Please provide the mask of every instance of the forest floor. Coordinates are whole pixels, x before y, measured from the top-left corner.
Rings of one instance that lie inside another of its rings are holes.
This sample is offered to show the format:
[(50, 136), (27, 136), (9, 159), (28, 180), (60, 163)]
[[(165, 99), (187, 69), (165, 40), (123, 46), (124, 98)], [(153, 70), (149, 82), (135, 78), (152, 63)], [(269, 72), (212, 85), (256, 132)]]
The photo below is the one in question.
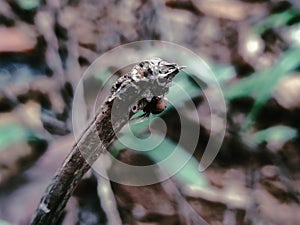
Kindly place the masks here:
[[(50, 0), (42, 1), (0, 0), (0, 225), (24, 225), (28, 223), (45, 189), (75, 142), (72, 125), (72, 102), (75, 89), (82, 75), (95, 59), (111, 49), (127, 43), (143, 40), (158, 40), (174, 42), (192, 51), (203, 58), (222, 79), (220, 81), (227, 105), (227, 121), (226, 134), (221, 149), (213, 163), (203, 172), (207, 185), (184, 184), (172, 179), (152, 185), (136, 187), (110, 182), (109, 187), (114, 195), (107, 195), (98, 187), (106, 183), (91, 173), (87, 174), (69, 201), (60, 224), (94, 225), (99, 224), (117, 224), (119, 219), (125, 224), (135, 225), (174, 224), (200, 224), (201, 217), (211, 225), (223, 224), (227, 225), (254, 224), (267, 225), (300, 224), (300, 140), (299, 136), (300, 122), (300, 79), (299, 70), (300, 10), (296, 1), (262, 0), (251, 1), (229, 0), (208, 1), (192, 0), (139, 0), (135, 1), (85, 0)], [(210, 107), (200, 90), (194, 99), (200, 119), (198, 123), (202, 133), (193, 158), (200, 160), (210, 132)], [(135, 165), (150, 164), (154, 161), (145, 155), (124, 148), (117, 156), (120, 161)], [(170, 111), (162, 116), (169, 127), (167, 137), (175, 142), (181, 133), (176, 113)], [(127, 175), (121, 168), (110, 166), (110, 172)]]

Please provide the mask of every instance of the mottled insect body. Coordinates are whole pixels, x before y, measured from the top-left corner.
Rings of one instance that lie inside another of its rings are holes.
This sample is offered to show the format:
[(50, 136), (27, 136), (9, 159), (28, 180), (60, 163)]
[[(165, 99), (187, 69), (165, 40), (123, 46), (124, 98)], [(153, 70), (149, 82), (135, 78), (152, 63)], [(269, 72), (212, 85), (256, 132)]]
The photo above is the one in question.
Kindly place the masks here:
[[(111, 90), (111, 97), (106, 101), (111, 102), (116, 98), (122, 101), (122, 97), (126, 91), (126, 96), (128, 96), (128, 90), (130, 89), (133, 96), (135, 92), (139, 94), (142, 99), (138, 101), (131, 104), (130, 110), (134, 113), (140, 110), (144, 110), (145, 114), (148, 115), (151, 113), (155, 113), (162, 112), (166, 108), (167, 104), (167, 100), (163, 96), (168, 90), (171, 84), (173, 78), (183, 67), (179, 66), (175, 63), (170, 63), (159, 58), (154, 58), (152, 59), (143, 61), (133, 67), (129, 72), (122, 76), (116, 81)], [(150, 85), (157, 86), (157, 88), (153, 90), (153, 87), (149, 88)]]
[(139, 95), (135, 97), (140, 100), (131, 103), (128, 111), (135, 113), (142, 109), (145, 113), (145, 117), (152, 113), (156, 114), (162, 112), (166, 108), (167, 104), (167, 99), (163, 97), (167, 92), (171, 85), (172, 79), (183, 67), (179, 66), (175, 63), (170, 63), (158, 58), (153, 59), (147, 60), (141, 62), (133, 67), (131, 71), (122, 76), (116, 81), (111, 90), (111, 95), (107, 102), (111, 102), (116, 99), (122, 100), (123, 96), (133, 96), (135, 93)]

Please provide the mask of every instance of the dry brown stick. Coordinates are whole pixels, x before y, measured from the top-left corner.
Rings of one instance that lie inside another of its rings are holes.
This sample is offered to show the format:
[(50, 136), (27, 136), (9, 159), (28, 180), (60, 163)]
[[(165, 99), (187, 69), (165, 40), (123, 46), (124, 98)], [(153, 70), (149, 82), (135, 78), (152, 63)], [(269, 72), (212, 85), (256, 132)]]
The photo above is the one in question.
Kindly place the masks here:
[(157, 110), (156, 106), (160, 99), (167, 93), (170, 83), (175, 75), (180, 71), (181, 67), (174, 63), (169, 63), (158, 58), (155, 59), (143, 61), (137, 65), (127, 74), (121, 77), (114, 85), (110, 94), (93, 121), (90, 124), (76, 144), (73, 146), (72, 150), (57, 173), (52, 182), (47, 189), (31, 221), (30, 225), (55, 225), (60, 218), (64, 208), (68, 200), (84, 174), (89, 170), (91, 165), (97, 160), (101, 153), (107, 149), (115, 137), (115, 132), (117, 132), (125, 125), (132, 115), (143, 109), (146, 115)]

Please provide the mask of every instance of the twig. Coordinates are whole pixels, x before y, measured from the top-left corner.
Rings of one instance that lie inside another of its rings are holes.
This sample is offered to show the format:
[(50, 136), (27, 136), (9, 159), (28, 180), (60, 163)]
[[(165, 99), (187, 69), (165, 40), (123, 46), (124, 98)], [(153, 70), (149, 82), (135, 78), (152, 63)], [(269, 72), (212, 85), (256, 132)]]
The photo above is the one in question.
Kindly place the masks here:
[(47, 189), (31, 221), (30, 225), (52, 225), (57, 223), (61, 216), (64, 208), (68, 200), (84, 174), (89, 170), (91, 165), (97, 160), (101, 153), (107, 149), (115, 137), (115, 132), (118, 132), (134, 114), (141, 110), (145, 110), (145, 115), (149, 115), (152, 111), (156, 111), (154, 103), (168, 92), (170, 83), (174, 77), (182, 68), (176, 64), (167, 62), (158, 58), (155, 59), (143, 61), (137, 65), (127, 74), (118, 79), (112, 88), (111, 93), (107, 98), (98, 114), (83, 133), (80, 139), (73, 147), (70, 153), (57, 173), (52, 182)]
[[(106, 215), (107, 220), (107, 224), (105, 225), (122, 225), (122, 220), (118, 211), (117, 203), (112, 189), (110, 181), (108, 180), (104, 177), (97, 174), (96, 176), (97, 178), (97, 184), (98, 182), (97, 191), (98, 195), (101, 200), (101, 208), (102, 208)], [(107, 177), (107, 172), (105, 167), (103, 171), (105, 174)]]
[(166, 190), (168, 190), (168, 192), (175, 200), (178, 206), (178, 210), (180, 215), (182, 215), (184, 220), (181, 222), (184, 222), (184, 224), (191, 225), (208, 225), (208, 224), (191, 206), (187, 201), (185, 198), (176, 187), (172, 180), (167, 180), (161, 183)]

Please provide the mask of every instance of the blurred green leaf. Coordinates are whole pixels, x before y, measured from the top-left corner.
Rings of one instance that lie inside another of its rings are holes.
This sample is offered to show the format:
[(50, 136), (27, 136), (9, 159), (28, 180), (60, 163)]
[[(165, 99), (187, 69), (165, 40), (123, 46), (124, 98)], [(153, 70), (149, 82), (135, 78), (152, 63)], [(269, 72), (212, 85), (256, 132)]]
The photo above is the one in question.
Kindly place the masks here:
[(257, 72), (248, 77), (239, 80), (236, 84), (226, 87), (223, 91), (224, 97), (228, 100), (234, 99), (247, 96), (251, 96), (255, 98), (255, 101), (251, 111), (248, 115), (246, 122), (243, 128), (244, 131), (252, 124), (257, 114), (261, 108), (268, 100), (271, 96), (274, 90), (278, 83), (283, 77), (287, 76), (300, 65), (300, 57), (299, 59), (300, 46), (294, 46), (290, 48), (290, 49), (283, 53), (274, 66), (265, 70)]
[[(175, 143), (169, 139), (158, 135), (152, 134), (151, 139), (149, 142), (149, 146), (144, 142), (142, 148), (146, 149), (155, 143), (160, 143), (159, 145), (148, 151), (142, 151), (140, 152), (148, 156), (157, 163), (161, 163), (166, 172), (170, 174), (175, 174), (174, 178), (183, 184), (190, 184), (197, 185), (202, 187), (208, 184), (207, 180), (204, 174), (199, 171), (199, 162), (192, 156), (183, 148)], [(127, 143), (131, 141), (131, 137), (125, 133), (121, 138), (120, 142), (118, 141), (115, 143), (112, 152), (112, 154), (116, 156), (120, 150), (126, 148), (121, 142), (125, 142)], [(182, 164), (186, 161), (185, 165)]]
[(6, 124), (1, 126), (0, 127), (0, 151), (5, 149), (6, 148), (10, 145), (19, 141), (32, 139), (35, 138), (35, 137), (32, 131), (21, 126), (16, 124)]
[(300, 15), (300, 11), (293, 9), (289, 9), (282, 12), (274, 14), (271, 15), (262, 20), (254, 26), (254, 31), (260, 34), (261, 34), (267, 30), (273, 28), (277, 28), (285, 25), (292, 19), (299, 16)]
[(0, 220), (0, 225), (10, 225), (12, 224), (8, 222), (1, 219)]
[(260, 144), (264, 142), (274, 141), (284, 143), (297, 137), (298, 134), (296, 129), (287, 126), (279, 125), (278, 126), (274, 126), (257, 132), (248, 137), (248, 142), (254, 144)]
[(221, 84), (222, 84), (230, 80), (236, 76), (236, 72), (233, 66), (231, 65), (222, 64), (218, 63), (209, 63), (209, 67), (210, 67), (213, 73), (216, 77), (218, 82)]
[(22, 9), (29, 10), (36, 8), (40, 5), (40, 0), (16, 0), (17, 3)]
[(229, 101), (234, 99), (243, 97), (248, 96), (253, 96), (257, 93), (258, 93), (261, 85), (272, 78), (267, 76), (266, 72), (257, 72), (248, 77), (238, 80), (238, 82), (223, 89), (223, 92), (225, 99)]
[[(177, 147), (176, 153), (172, 158), (172, 162), (164, 163), (164, 169), (170, 174), (177, 170), (182, 163), (186, 160), (189, 159), (185, 165), (175, 174), (175, 178), (179, 181), (184, 184), (191, 184), (203, 187), (208, 185), (207, 180), (204, 174), (199, 171), (199, 162), (193, 157), (184, 149), (166, 137), (161, 144), (153, 150), (144, 153), (151, 158), (156, 162), (161, 162), (172, 154)], [(159, 137), (156, 138), (160, 139)]]

